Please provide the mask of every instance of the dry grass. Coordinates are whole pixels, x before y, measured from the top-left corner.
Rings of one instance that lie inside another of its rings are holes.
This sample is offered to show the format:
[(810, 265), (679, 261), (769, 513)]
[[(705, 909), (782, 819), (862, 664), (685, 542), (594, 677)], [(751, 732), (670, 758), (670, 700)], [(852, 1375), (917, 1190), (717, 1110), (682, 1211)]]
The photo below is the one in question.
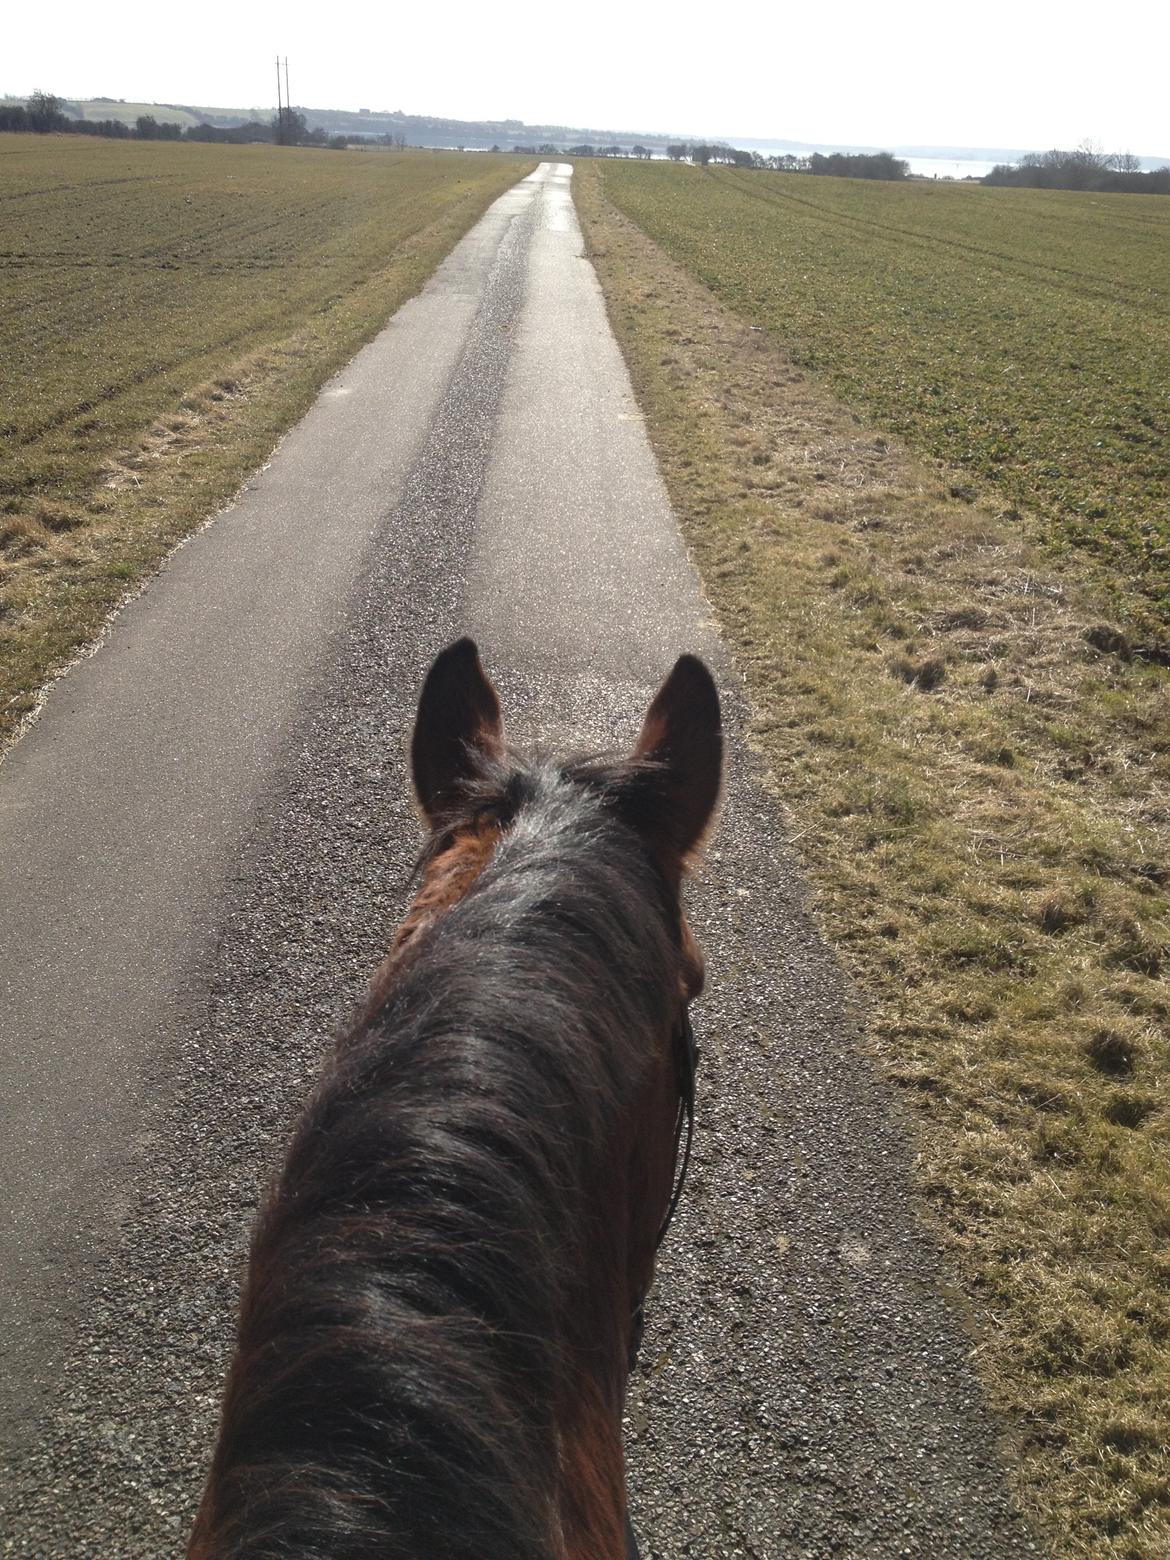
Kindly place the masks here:
[(731, 314), (604, 200), (596, 169), (578, 165), (577, 196), (595, 261), (673, 501), (753, 701), (754, 734), (807, 866), (821, 923), (869, 997), (873, 1046), (918, 1113), (921, 1182), (984, 1322), (979, 1357), (993, 1399), (1020, 1431), (1019, 1494), (1059, 1555), (1152, 1559), (1170, 1552), (1170, 1182), (1166, 1161), (1170, 999), (1170, 705), (1165, 668), (1134, 655), (1071, 558), (1054, 559), (1014, 509), (952, 497), (947, 476), (863, 421), (788, 359), (780, 343)]
[(0, 469), (0, 745), (34, 709), (43, 683), (96, 635), (110, 612), (170, 548), (221, 506), (309, 406), (323, 381), (374, 335), (495, 197), (534, 165), (510, 158), (305, 152), (271, 148), (82, 142), (76, 137), (8, 136), (0, 189), (9, 200), (0, 271), (11, 280), (10, 307), (0, 313), (0, 426), (7, 445)]

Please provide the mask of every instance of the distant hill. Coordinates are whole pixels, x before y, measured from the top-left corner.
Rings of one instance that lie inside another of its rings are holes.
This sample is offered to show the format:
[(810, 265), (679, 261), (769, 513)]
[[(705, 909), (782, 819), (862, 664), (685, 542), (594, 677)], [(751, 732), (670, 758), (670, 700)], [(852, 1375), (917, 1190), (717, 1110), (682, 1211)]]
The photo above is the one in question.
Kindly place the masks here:
[(843, 143), (807, 142), (777, 138), (730, 137), (732, 144), (751, 150), (759, 150), (781, 144), (795, 152), (806, 154), (814, 152), (851, 154), (855, 153), (872, 154), (881, 151), (893, 151), (897, 156), (951, 160), (968, 160), (994, 162), (1017, 162), (1028, 150), (994, 149), (971, 147), (905, 145), (900, 143), (895, 145), (885, 144), (881, 146), (853, 142)]
[[(796, 153), (874, 153), (887, 150), (901, 157), (984, 161), (990, 163), (1017, 164), (1028, 149), (1006, 148), (807, 142), (781, 137), (702, 136), (692, 132), (670, 134), (544, 124), (532, 125), (519, 120), (473, 121), (384, 110), (317, 109), (294, 105), (305, 118), (308, 129), (370, 138), (401, 137), (411, 146), (481, 149), (547, 145), (561, 152), (578, 145), (629, 147), (636, 143), (662, 153), (668, 144), (706, 140), (752, 151), (781, 146)], [(117, 118), (132, 126), (140, 115), (151, 115), (161, 122), (174, 122), (186, 129), (203, 122), (225, 130), (255, 121), (266, 123), (276, 115), (274, 105), (245, 108), (133, 102), (105, 97), (88, 100), (64, 100), (63, 109), (70, 116), (95, 121)], [(1145, 154), (1138, 158), (1144, 170), (1166, 165), (1169, 159)], [(25, 101), (9, 96), (4, 101)]]
[[(820, 153), (869, 154), (887, 150), (898, 157), (962, 162), (967, 161), (1006, 164), (1017, 164), (1025, 156), (1042, 148), (993, 148), (987, 147), (896, 144), (880, 146), (853, 142), (836, 144), (817, 142), (812, 143), (780, 138), (731, 137), (724, 137), (731, 145), (749, 150), (765, 150), (779, 146), (798, 154)], [(1168, 158), (1143, 155), (1137, 158), (1143, 169), (1150, 170), (1166, 165)]]
[[(113, 119), (120, 120), (132, 126), (139, 116), (151, 115), (158, 120), (179, 123), (184, 130), (201, 122), (199, 110), (172, 104), (141, 103), (103, 98), (91, 100), (62, 100), (63, 111), (72, 117), (94, 122)], [(244, 121), (233, 119), (233, 124)]]
[[(293, 105), (303, 115), (310, 130), (320, 128), (332, 134), (364, 135), (374, 139), (384, 136), (403, 136), (411, 146), (509, 149), (513, 145), (549, 144), (561, 150), (579, 144), (630, 145), (637, 142), (659, 151), (675, 140), (695, 140), (695, 136), (680, 136), (553, 125), (529, 125), (520, 120), (468, 121), (441, 117), (405, 114), (401, 111), (320, 109)], [(275, 116), (275, 105), (241, 108), (131, 102), (107, 97), (88, 100), (64, 99), (63, 110), (72, 117), (92, 120), (119, 119), (132, 126), (139, 116), (150, 114), (161, 122), (178, 122), (184, 129), (202, 122), (227, 129), (258, 120), (264, 123)]]

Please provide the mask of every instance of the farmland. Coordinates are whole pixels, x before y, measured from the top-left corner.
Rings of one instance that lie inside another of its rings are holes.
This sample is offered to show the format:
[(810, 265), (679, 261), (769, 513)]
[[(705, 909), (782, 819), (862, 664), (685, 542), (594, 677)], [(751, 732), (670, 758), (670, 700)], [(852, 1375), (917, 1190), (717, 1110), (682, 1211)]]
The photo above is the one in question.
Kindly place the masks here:
[[(921, 1188), (967, 1295), (982, 1376), (1013, 1434), (1017, 1491), (1050, 1553), (1079, 1560), (1159, 1560), (1170, 1551), (1170, 1182), (1167, 1153), (1170, 1130), (1170, 691), (1157, 560), (1166, 543), (1165, 338), (1162, 207), (1118, 196), (1105, 227), (1095, 197), (916, 187), (579, 163), (575, 182), (585, 233), (682, 530), (750, 692), (755, 747), (789, 816), (816, 917), (865, 997), (867, 1044), (914, 1116)], [(1010, 423), (1011, 461), (992, 461), (989, 439)]]
[(956, 486), (986, 486), (1010, 504), (1032, 508), (1044, 518), (1050, 537), (1080, 543), (1141, 587), (1141, 606), (1170, 626), (1170, 201), (1156, 196), (1101, 195), (822, 179), (721, 169), (659, 168), (621, 161), (605, 168), (605, 189), (613, 203), (738, 314), (780, 336), (795, 363), (825, 376), (840, 397), (863, 407), (876, 421), (947, 464)]
[(0, 738), (31, 705), (44, 678), (96, 630), (106, 612), (167, 548), (221, 504), (309, 403), (319, 384), (381, 326), (492, 200), (532, 166), (513, 159), (436, 154), (328, 153), (279, 148), (107, 142), (73, 137), (0, 136), (0, 441)]
[[(129, 125), (133, 125), (139, 116), (151, 116), (162, 122), (178, 123), (184, 130), (200, 123), (198, 112), (189, 108), (177, 106), (97, 99), (73, 101), (83, 120), (98, 122), (115, 118)], [(257, 110), (252, 112), (256, 118), (267, 117), (264, 110)], [(248, 111), (240, 111), (240, 118), (250, 117)]]

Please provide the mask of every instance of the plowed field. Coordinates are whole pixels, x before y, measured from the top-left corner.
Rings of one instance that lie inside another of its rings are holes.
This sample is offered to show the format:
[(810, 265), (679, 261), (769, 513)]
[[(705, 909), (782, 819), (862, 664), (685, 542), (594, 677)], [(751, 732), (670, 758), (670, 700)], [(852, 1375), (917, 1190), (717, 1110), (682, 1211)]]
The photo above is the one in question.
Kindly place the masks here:
[(175, 541), (226, 498), (309, 403), (319, 384), (376, 331), (493, 199), (534, 165), (509, 157), (112, 142), (69, 136), (0, 135), (0, 732), (32, 704), (38, 684), (95, 629), (119, 595)]

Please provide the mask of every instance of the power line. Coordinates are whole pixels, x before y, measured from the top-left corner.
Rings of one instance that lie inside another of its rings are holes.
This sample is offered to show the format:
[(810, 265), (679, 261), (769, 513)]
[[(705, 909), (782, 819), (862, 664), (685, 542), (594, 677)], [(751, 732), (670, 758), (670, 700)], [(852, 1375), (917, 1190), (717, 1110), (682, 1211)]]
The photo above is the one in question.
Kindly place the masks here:
[(293, 137), (293, 124), (288, 72), (288, 56), (283, 57), (283, 98), (282, 94), (282, 63), (281, 58), (278, 53), (275, 60), (278, 101), (277, 122), (277, 144), (287, 144)]

